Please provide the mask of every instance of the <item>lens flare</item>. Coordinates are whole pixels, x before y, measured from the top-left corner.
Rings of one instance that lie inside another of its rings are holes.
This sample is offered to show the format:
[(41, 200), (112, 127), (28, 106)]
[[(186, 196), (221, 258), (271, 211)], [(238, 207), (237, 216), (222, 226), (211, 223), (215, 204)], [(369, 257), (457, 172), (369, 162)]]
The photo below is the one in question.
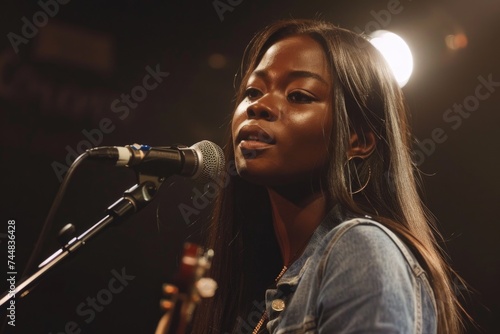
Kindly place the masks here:
[(370, 41), (382, 54), (388, 63), (397, 81), (401, 87), (405, 86), (411, 76), (413, 69), (413, 59), (411, 51), (406, 42), (401, 37), (394, 33), (382, 30), (378, 30), (370, 35)]

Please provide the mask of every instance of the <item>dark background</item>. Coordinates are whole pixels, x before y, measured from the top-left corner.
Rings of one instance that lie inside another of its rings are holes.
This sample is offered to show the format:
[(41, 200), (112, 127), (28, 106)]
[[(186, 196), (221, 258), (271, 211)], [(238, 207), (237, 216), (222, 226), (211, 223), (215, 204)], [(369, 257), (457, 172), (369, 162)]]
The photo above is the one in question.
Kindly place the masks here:
[[(443, 118), (454, 105), (472, 101), (481, 77), (500, 83), (500, 4), (499, 0), (397, 1), (254, 1), (220, 0), (229, 7), (219, 16), (212, 1), (75, 1), (50, 7), (53, 15), (45, 21), (39, 13), (43, 8), (35, 1), (3, 1), (0, 7), (0, 131), (2, 198), (0, 229), (2, 261), (0, 267), (7, 271), (7, 220), (16, 220), (16, 269), (20, 277), (60, 183), (53, 166), (55, 162), (64, 165), (69, 151), (86, 149), (84, 130), (94, 133), (95, 145), (123, 145), (137, 142), (151, 145), (190, 144), (206, 139), (222, 145), (233, 101), (233, 81), (243, 50), (255, 31), (278, 18), (323, 18), (346, 28), (372, 31), (377, 26), (400, 34), (410, 45), (415, 60), (414, 74), (404, 89), (412, 114), (412, 124), (416, 137), (426, 144), (425, 149), (419, 148), (426, 202), (437, 217), (453, 267), (470, 285), (470, 293), (465, 292), (464, 304), (481, 329), (469, 327), (468, 332), (498, 333), (500, 264), (498, 208), (500, 191), (498, 143), (500, 87), (493, 87), (491, 94), (467, 115), (452, 122)], [(78, 256), (60, 266), (29, 295), (16, 301), (16, 327), (6, 326), (11, 333), (71, 333), (72, 326), (84, 333), (153, 333), (161, 313), (158, 308), (161, 284), (170, 280), (176, 268), (182, 244), (185, 239), (197, 240), (209, 210), (203, 210), (187, 224), (177, 207), (183, 203), (191, 206), (196, 184), (176, 176), (165, 183), (154, 203), (128, 221), (105, 232), (82, 248)], [(105, 209), (136, 183), (134, 172), (86, 162), (74, 176), (37, 263), (59, 248), (56, 238), (57, 231), (68, 222), (75, 223), (80, 234), (101, 217)], [(112, 102), (142, 84), (149, 66), (170, 74), (127, 114), (112, 108)], [(77, 307), (108, 287), (114, 269), (133, 277), (89, 322), (89, 314), (77, 313)], [(445, 42), (447, 35), (467, 35), (467, 47), (452, 51)], [(99, 121), (108, 118), (114, 130), (99, 134)], [(439, 127), (447, 140), (441, 143), (431, 142), (432, 134)], [(37, 32), (23, 30), (26, 21), (34, 21), (41, 23)], [(15, 49), (9, 39), (14, 33), (24, 39)], [(397, 6), (399, 13), (390, 14), (391, 5)], [(8, 289), (3, 278), (1, 291)]]

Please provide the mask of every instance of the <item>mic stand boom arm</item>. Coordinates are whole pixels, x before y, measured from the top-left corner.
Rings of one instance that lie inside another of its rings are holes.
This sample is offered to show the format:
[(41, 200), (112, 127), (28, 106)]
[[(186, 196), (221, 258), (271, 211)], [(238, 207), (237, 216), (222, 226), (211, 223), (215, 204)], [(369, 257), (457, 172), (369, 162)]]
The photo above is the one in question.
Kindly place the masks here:
[(160, 186), (164, 179), (159, 177), (139, 174), (139, 183), (124, 192), (124, 196), (110, 206), (106, 212), (106, 216), (80, 235), (71, 239), (68, 243), (49, 257), (39, 265), (39, 270), (34, 273), (26, 279), (16, 284), (15, 289), (4, 294), (0, 300), (0, 307), (10, 299), (20, 292), (25, 292), (20, 296), (22, 297), (29, 292), (28, 288), (43, 275), (58, 264), (70, 254), (74, 253), (89, 240), (112, 223), (119, 223), (140, 210), (152, 201)]

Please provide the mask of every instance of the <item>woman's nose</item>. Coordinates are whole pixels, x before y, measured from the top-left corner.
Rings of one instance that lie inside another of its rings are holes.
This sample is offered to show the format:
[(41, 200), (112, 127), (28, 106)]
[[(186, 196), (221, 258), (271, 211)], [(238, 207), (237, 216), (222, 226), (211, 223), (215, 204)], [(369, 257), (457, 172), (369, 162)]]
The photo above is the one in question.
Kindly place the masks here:
[(278, 114), (277, 109), (278, 111), (278, 106), (275, 101), (274, 102), (270, 96), (264, 96), (250, 104), (247, 109), (247, 117), (251, 119), (264, 119), (270, 121), (275, 120)]

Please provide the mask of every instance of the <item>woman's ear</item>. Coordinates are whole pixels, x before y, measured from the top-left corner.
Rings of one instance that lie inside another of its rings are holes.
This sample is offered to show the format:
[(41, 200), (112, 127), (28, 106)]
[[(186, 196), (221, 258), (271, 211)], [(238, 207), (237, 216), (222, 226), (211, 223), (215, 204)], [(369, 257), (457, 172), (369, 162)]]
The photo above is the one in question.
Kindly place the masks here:
[(362, 133), (362, 137), (360, 137), (356, 131), (352, 131), (349, 143), (348, 156), (351, 157), (356, 157), (365, 158), (369, 156), (375, 149), (376, 145), (376, 138), (375, 134), (371, 131), (367, 131)]

